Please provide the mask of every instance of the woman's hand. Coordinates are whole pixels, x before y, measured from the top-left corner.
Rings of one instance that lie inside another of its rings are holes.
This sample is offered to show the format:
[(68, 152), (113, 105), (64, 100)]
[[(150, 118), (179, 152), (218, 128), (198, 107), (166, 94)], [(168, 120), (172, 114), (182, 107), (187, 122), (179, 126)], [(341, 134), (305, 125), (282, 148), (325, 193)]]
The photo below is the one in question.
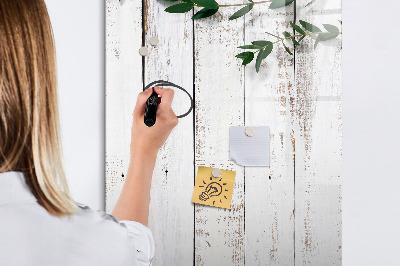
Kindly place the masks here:
[(125, 181), (119, 199), (116, 204), (112, 214), (120, 220), (127, 220), (136, 221), (146, 225), (148, 221), (151, 181), (158, 150), (165, 142), (173, 128), (177, 125), (178, 119), (171, 108), (171, 104), (174, 96), (174, 91), (171, 89), (163, 89), (155, 87), (155, 92), (161, 96), (161, 102), (158, 107), (156, 116), (156, 123), (151, 127), (147, 127), (144, 123), (144, 116), (146, 101), (152, 93), (152, 89), (149, 89), (139, 94), (133, 116), (131, 147), (131, 159)]
[(174, 96), (174, 90), (170, 89), (163, 89), (155, 86), (154, 91), (161, 96), (161, 101), (157, 109), (156, 122), (152, 127), (149, 127), (144, 124), (144, 117), (146, 102), (152, 93), (152, 89), (150, 88), (142, 92), (138, 96), (136, 106), (133, 113), (133, 120), (131, 136), (131, 157), (148, 155), (152, 156), (156, 155), (159, 150), (165, 142), (174, 127), (178, 124), (178, 120), (171, 107)]

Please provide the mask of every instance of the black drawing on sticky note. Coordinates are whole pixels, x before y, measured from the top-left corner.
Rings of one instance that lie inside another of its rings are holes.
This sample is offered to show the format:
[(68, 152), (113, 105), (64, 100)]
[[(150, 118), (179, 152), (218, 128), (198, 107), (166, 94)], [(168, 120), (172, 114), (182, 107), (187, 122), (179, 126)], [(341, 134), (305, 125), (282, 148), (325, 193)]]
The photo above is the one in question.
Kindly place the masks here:
[[(224, 181), (222, 176), (218, 179), (217, 179), (211, 176), (210, 178), (209, 176), (210, 181), (208, 181), (208, 177), (205, 177), (202, 181), (202, 183), (198, 186), (203, 192), (198, 196), (199, 200), (205, 202), (209, 200), (210, 198), (210, 203), (212, 200), (212, 205), (215, 206), (215, 202), (216, 204), (219, 200), (219, 203), (223, 204), (223, 201), (228, 200), (227, 194), (228, 195), (229, 194), (229, 190), (227, 188), (227, 183), (225, 179)], [(217, 198), (212, 198), (215, 197)]]
[(204, 192), (201, 193), (199, 197), (200, 200), (205, 201), (209, 199), (210, 197), (219, 196), (222, 192), (222, 188), (221, 184), (220, 184), (216, 182), (210, 182), (212, 183), (208, 184)]

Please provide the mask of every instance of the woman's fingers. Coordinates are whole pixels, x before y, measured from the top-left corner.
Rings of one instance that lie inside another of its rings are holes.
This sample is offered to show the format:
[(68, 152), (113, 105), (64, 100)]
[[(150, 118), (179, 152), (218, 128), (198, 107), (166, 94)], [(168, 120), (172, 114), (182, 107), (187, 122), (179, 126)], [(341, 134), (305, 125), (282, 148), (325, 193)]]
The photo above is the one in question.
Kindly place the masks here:
[[(174, 91), (173, 89), (154, 87), (154, 91), (161, 96), (161, 102), (158, 107), (157, 116), (165, 121), (174, 126), (178, 123), (178, 119), (175, 114), (171, 107), (172, 102), (174, 97)], [(135, 118), (140, 118), (144, 116), (147, 99), (151, 96), (152, 92), (152, 87), (138, 94), (137, 101), (133, 114)]]
[(173, 89), (165, 88), (165, 89), (157, 87), (154, 87), (155, 92), (161, 96), (161, 104), (171, 106), (174, 96), (174, 91)]
[(172, 89), (167, 88), (163, 89), (164, 88), (155, 87), (154, 89), (156, 93), (160, 95), (161, 97), (161, 102), (157, 111), (157, 114), (162, 116), (168, 123), (169, 124), (175, 126), (178, 124), (178, 119), (175, 114), (171, 106), (174, 96), (174, 90)]
[(149, 88), (144, 91), (138, 94), (136, 105), (134, 109), (133, 115), (137, 116), (138, 117), (144, 116), (145, 108), (147, 99), (149, 98), (152, 93), (152, 88)]

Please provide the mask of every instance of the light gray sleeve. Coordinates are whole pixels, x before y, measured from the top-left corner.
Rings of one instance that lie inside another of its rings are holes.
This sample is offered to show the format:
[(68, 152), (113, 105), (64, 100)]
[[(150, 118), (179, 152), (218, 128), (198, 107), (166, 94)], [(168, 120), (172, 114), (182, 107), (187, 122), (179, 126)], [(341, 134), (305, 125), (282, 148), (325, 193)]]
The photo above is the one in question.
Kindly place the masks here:
[(150, 229), (144, 225), (138, 222), (125, 220), (121, 220), (120, 223), (121, 225), (125, 225), (128, 230), (128, 234), (135, 247), (137, 251), (137, 255), (136, 257), (138, 261), (139, 265), (151, 265), (154, 257), (155, 252), (155, 248), (154, 241), (152, 233)]
[[(141, 266), (142, 265), (152, 265), (152, 261), (154, 257), (155, 251), (155, 246), (153, 236), (151, 230), (147, 227), (139, 222), (126, 220), (119, 220), (114, 216), (103, 211), (97, 210), (97, 214), (103, 219), (112, 221), (118, 224), (126, 229), (128, 236), (129, 241), (131, 245), (129, 246), (133, 247), (133, 252), (135, 252), (136, 264)], [(91, 208), (86, 205), (80, 204), (80, 207), (87, 210)]]

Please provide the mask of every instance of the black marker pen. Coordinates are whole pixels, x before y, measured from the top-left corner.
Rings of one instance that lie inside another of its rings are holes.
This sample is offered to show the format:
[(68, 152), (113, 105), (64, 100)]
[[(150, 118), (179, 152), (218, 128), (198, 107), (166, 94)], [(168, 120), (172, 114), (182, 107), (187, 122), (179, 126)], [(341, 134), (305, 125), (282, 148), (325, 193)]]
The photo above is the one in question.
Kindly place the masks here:
[(144, 122), (148, 127), (152, 127), (156, 122), (156, 117), (158, 102), (158, 95), (154, 90), (154, 86), (152, 89), (153, 91), (150, 97), (147, 99), (146, 104), (145, 112), (144, 117)]

